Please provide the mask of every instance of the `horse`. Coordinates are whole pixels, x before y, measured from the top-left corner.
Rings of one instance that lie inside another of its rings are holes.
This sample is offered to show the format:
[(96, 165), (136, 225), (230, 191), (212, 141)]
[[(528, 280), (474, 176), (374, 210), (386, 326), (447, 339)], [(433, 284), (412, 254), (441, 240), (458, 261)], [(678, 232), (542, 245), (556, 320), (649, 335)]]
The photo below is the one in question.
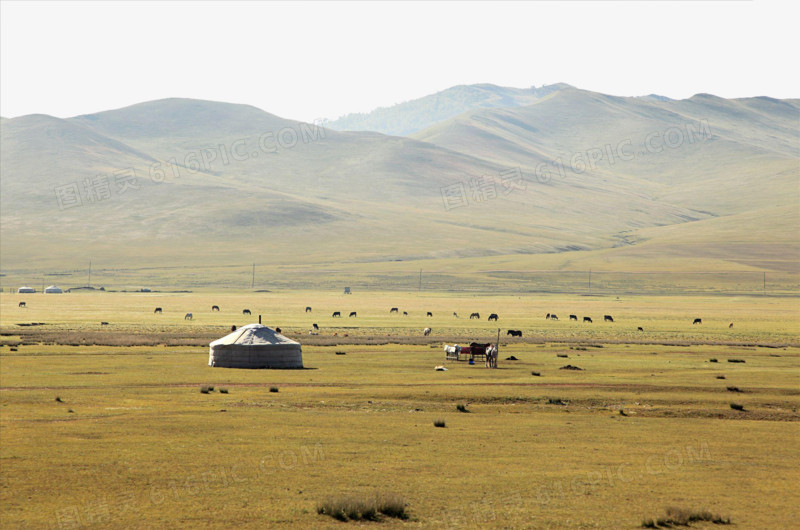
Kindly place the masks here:
[(357, 317), (357, 312), (353, 311), (354, 312), (350, 312), (349, 317)]
[(162, 308), (160, 307), (156, 307), (154, 311), (154, 314), (161, 314), (162, 312)]
[(309, 306), (308, 305), (305, 309), (305, 313), (312, 312), (312, 308)]
[(459, 318), (457, 314), (457, 312), (453, 312), (453, 315), (455, 318)]
[(244, 309), (243, 311), (243, 315), (251, 315), (251, 311), (248, 309)]
[(220, 310), (219, 306), (215, 305), (212, 305), (211, 312), (215, 311), (219, 312)]
[(341, 313), (338, 311), (334, 311), (332, 315), (333, 318), (337, 317), (341, 317)]
[(405, 310), (403, 313), (403, 316), (408, 316), (408, 314)]
[(702, 324), (702, 319), (700, 318), (695, 318), (693, 322), (693, 326), (695, 324)]
[(556, 314), (550, 314), (550, 319), (553, 320), (558, 320), (558, 318)]
[(427, 327), (423, 329), (424, 336), (429, 336), (432, 330), (428, 327)]
[(592, 323), (592, 319), (590, 317), (586, 316), (583, 317), (583, 322), (586, 323)]
[(186, 320), (193, 320), (193, 314), (191, 313), (187, 313), (184, 318)]
[(614, 322), (613, 317), (610, 315), (604, 315), (604, 322)]
[(497, 364), (498, 350), (495, 345), (489, 344), (485, 350), (485, 363), (486, 367), (491, 368), (497, 368)]
[(20, 301), (18, 307), (26, 307), (26, 302), (22, 301)]
[(545, 319), (548, 320), (551, 318), (551, 314), (549, 313), (547, 313)]
[(480, 319), (480, 317), (479, 313), (475, 312), (476, 313), (471, 313), (470, 317), (468, 318), (473, 319)]
[(643, 327), (639, 327), (636, 329), (640, 332), (643, 332), (643, 330), (644, 332)]
[(490, 314), (487, 320), (488, 321), (497, 321), (498, 319), (498, 315), (494, 313)]
[(577, 315), (575, 315), (571, 314), (570, 316), (569, 314), (569, 320), (572, 321), (576, 321), (578, 320)]
[(732, 321), (729, 325), (729, 329), (733, 328), (733, 324)]
[(432, 315), (433, 317), (432, 312), (427, 312), (426, 316), (428, 317), (432, 317)]
[(396, 307), (394, 307), (390, 309), (390, 314), (394, 313), (398, 313), (398, 308)]
[(312, 326), (314, 330), (319, 330), (318, 324), (314, 323), (313, 322)]
[(507, 335), (509, 335), (513, 337), (522, 337), (522, 331), (520, 330), (514, 330), (510, 329), (507, 331)]

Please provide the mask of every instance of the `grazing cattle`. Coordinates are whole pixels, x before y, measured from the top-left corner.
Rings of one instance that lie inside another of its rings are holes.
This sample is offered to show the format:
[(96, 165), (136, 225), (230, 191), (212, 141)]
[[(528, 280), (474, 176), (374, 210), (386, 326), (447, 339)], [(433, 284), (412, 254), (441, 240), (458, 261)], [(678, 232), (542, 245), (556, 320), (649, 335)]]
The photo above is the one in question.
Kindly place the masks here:
[(319, 330), (318, 324), (314, 323), (313, 322), (312, 326), (314, 330)]
[(604, 322), (614, 322), (613, 317), (610, 315), (604, 315)]
[(191, 313), (187, 313), (184, 318), (186, 320), (192, 320), (193, 318), (193, 314)]
[(423, 329), (424, 336), (429, 336), (432, 330), (428, 327), (427, 327)]
[(341, 317), (341, 313), (339, 311), (335, 311), (334, 313), (333, 311), (332, 317)]
[(251, 315), (251, 311), (248, 309), (244, 309), (243, 311), (243, 315)]
[(26, 307), (26, 302), (22, 301), (20, 302), (19, 303), (18, 307)]
[(733, 328), (733, 324), (732, 321), (729, 325), (729, 329), (732, 328)]
[(558, 320), (558, 318), (556, 314), (551, 314), (550, 317), (551, 320)]
[(514, 330), (510, 329), (507, 331), (507, 335), (511, 335), (513, 337), (522, 337), (522, 331), (520, 330)]
[(408, 316), (408, 314), (405, 310), (403, 313), (403, 316)]
[(110, 323), (103, 321), (100, 322), (101, 326), (107, 325)]
[(305, 309), (305, 313), (312, 312), (312, 308), (309, 306), (308, 305)]
[(696, 324), (702, 324), (702, 320), (701, 318), (697, 318), (693, 320), (693, 325)]
[(426, 316), (428, 317), (432, 317), (432, 315), (433, 317), (432, 312), (427, 312)]
[(570, 316), (569, 314), (569, 320), (572, 321), (576, 321), (578, 320), (577, 315), (575, 315), (571, 314)]
[(590, 317), (586, 316), (583, 317), (583, 322), (586, 323), (592, 323), (592, 319)]
[(394, 313), (398, 313), (398, 308), (396, 307), (394, 307), (390, 309), (390, 314)]
[(211, 309), (212, 312), (215, 311), (219, 312), (220, 310), (219, 306), (215, 305), (213, 305)]
[(477, 313), (471, 313), (471, 314), (469, 318), (472, 319), (480, 319), (480, 317), (479, 313), (475, 312)]
[(490, 321), (497, 321), (498, 319), (498, 315), (493, 313), (491, 314), (490, 314), (487, 320)]
[(547, 313), (545, 318), (546, 318), (548, 321), (551, 317), (550, 313)]
[(154, 311), (154, 314), (161, 314), (162, 312), (162, 308), (160, 307), (156, 307)]
[(281, 333), (282, 331), (280, 327), (276, 327), (275, 329), (276, 333)]
[(357, 312), (354, 311), (349, 313), (349, 317), (357, 317)]
[(235, 332), (237, 329), (236, 325), (232, 325), (231, 328), (231, 332)]
[(638, 327), (638, 329), (636, 329), (640, 332), (643, 332), (644, 331), (642, 327)]

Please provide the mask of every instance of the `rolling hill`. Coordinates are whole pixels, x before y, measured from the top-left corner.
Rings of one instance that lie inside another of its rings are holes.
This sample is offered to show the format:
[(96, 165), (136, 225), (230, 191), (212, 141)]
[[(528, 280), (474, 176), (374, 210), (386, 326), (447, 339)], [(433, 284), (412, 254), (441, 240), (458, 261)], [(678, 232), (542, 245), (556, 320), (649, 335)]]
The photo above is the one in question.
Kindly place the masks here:
[[(279, 117), (251, 106), (174, 98), (66, 119), (37, 115), (2, 120), (0, 199), (0, 266), (9, 279), (82, 266), (87, 257), (112, 268), (205, 267), (257, 262), (277, 275), (318, 270), (387, 270), (419, 264), (458, 268), (479, 275), (494, 262), (518, 268), (586, 268), (608, 262), (619, 268), (705, 267), (798, 272), (797, 210), (800, 175), (800, 102), (765, 98), (727, 100), (704, 94), (686, 100), (614, 97), (562, 86), (538, 93), (481, 86), (453, 88), (454, 93), (484, 94), (483, 105), (449, 118), (431, 112), (432, 125), (405, 138), (366, 131), (338, 131)], [(408, 108), (407, 120), (418, 122), (420, 109)]]

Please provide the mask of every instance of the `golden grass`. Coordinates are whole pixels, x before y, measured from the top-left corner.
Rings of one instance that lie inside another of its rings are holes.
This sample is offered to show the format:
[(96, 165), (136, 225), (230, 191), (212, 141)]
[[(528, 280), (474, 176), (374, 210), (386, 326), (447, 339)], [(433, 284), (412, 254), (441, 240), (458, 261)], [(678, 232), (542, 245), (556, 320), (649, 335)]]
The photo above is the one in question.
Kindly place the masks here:
[[(182, 336), (223, 334), (244, 303), (293, 329), (306, 323), (305, 305), (312, 305), (319, 324), (334, 325), (322, 311), (354, 307), (360, 316), (331, 327), (367, 340), (388, 330), (405, 338), (447, 324), (455, 337), (490, 337), (496, 326), (463, 318), (452, 324), (437, 313), (475, 310), (500, 313), (500, 326), (525, 330), (523, 341), (503, 342), (498, 370), (446, 361), (439, 344), (304, 345), (304, 370), (234, 370), (207, 367), (208, 346), (69, 346), (54, 344), (20, 344), (16, 353), (0, 347), (0, 507), (2, 527), (189, 527), (341, 527), (341, 523), (316, 512), (321, 501), (340, 494), (365, 499), (377, 491), (397, 493), (407, 503), (408, 521), (386, 518), (380, 526), (432, 528), (465, 527), (633, 527), (669, 506), (700, 506), (745, 528), (792, 527), (798, 502), (796, 441), (800, 432), (800, 347), (762, 348), (757, 343), (795, 343), (798, 331), (794, 307), (782, 300), (677, 299), (587, 300), (588, 311), (601, 315), (612, 311), (617, 322), (588, 329), (542, 320), (545, 307), (561, 312), (581, 298), (552, 297), (542, 300), (382, 294), (322, 295), (281, 293), (269, 295), (181, 295), (148, 297), (75, 295), (32, 299), (30, 318), (58, 330), (85, 333), (103, 316), (124, 335)], [(660, 339), (682, 344), (638, 343), (632, 315), (639, 315)], [(4, 334), (24, 315), (12, 297), (1, 298)], [(223, 308), (219, 314), (195, 310), (194, 322), (182, 322), (182, 313), (212, 300)], [(407, 322), (387, 312), (399, 304), (414, 311)], [(730, 385), (742, 390), (734, 396), (746, 411), (732, 411)], [(703, 318), (703, 330), (684, 320), (699, 311)], [(736, 315), (736, 326), (728, 337), (727, 316)], [(151, 314), (155, 304), (165, 307), (163, 318)], [(558, 370), (569, 362), (583, 371)], [(448, 372), (432, 370), (445, 363)]]

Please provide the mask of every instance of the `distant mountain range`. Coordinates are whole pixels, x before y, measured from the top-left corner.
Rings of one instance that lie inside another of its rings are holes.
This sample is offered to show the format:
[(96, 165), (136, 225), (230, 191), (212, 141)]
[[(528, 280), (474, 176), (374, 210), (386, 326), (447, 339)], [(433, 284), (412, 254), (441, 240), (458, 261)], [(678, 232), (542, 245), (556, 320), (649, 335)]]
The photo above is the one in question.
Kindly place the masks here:
[(703, 94), (681, 101), (655, 96), (625, 99), (558, 85), (529, 90), (476, 85), (459, 87), (365, 115), (350, 115), (322, 126), (284, 119), (251, 106), (184, 99), (167, 99), (67, 119), (35, 114), (1, 121), (0, 196), (0, 266), (4, 270), (68, 268), (90, 256), (111, 264), (162, 265), (258, 261), (275, 267), (465, 258), (523, 268), (552, 267), (570, 269), (599, 263), (639, 269), (669, 267), (797, 271), (800, 246), (797, 235), (800, 174), (800, 101), (764, 97), (730, 100)]

